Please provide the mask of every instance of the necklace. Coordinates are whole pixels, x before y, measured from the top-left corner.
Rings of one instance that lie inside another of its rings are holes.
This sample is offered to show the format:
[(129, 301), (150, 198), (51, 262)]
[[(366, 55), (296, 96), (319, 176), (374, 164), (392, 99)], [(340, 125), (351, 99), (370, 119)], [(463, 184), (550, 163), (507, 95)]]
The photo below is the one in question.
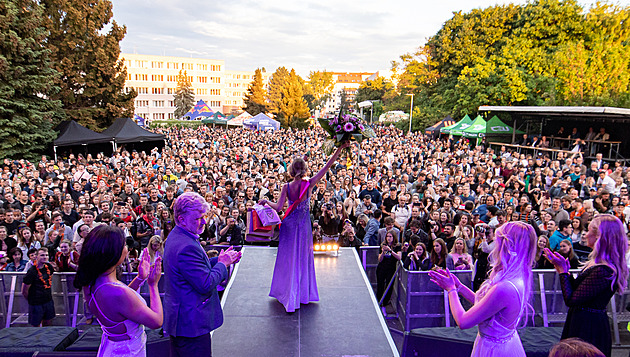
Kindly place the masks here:
[(36, 264), (35, 266), (38, 273), (38, 276), (40, 280), (44, 284), (44, 288), (47, 289), (51, 288), (52, 282), (52, 275), (49, 270), (48, 265), (44, 264), (44, 266), (48, 275), (48, 281), (44, 280), (42, 272), (39, 269)]

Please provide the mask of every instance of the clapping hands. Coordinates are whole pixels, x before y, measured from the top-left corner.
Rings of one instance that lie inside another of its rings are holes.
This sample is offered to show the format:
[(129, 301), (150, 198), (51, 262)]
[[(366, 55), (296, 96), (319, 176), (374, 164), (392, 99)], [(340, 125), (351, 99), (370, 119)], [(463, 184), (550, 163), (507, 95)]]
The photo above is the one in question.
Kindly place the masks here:
[(563, 257), (560, 253), (551, 251), (549, 248), (545, 248), (543, 253), (545, 257), (549, 262), (553, 264), (558, 273), (567, 273), (570, 268), (570, 263), (568, 259)]
[(449, 270), (440, 269), (438, 270), (428, 272), (431, 281), (435, 283), (443, 289), (449, 291), (455, 289), (461, 285), (461, 283), (455, 275), (451, 274)]
[(162, 257), (157, 257), (153, 265), (150, 264), (150, 256), (147, 248), (145, 248), (143, 252), (144, 253), (142, 259), (139, 264), (138, 269), (138, 278), (142, 280), (148, 280), (150, 285), (157, 285), (161, 277), (162, 270), (161, 265)]
[(243, 254), (239, 251), (235, 251), (231, 245), (229, 248), (221, 251), (218, 258), (218, 262), (222, 263), (227, 267), (232, 264), (238, 263), (239, 262), (242, 255)]

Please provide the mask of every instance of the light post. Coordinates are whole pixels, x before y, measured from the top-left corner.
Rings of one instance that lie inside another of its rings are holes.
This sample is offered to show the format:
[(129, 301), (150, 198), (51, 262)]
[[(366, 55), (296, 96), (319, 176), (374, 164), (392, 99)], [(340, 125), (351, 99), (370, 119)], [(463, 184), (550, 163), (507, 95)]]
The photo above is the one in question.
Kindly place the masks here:
[(413, 93), (411, 94), (406, 94), (407, 96), (411, 96), (410, 110), (409, 117), (409, 122), (410, 120), (409, 127), (409, 134), (411, 134), (412, 122), (413, 104), (413, 99), (414, 95)]

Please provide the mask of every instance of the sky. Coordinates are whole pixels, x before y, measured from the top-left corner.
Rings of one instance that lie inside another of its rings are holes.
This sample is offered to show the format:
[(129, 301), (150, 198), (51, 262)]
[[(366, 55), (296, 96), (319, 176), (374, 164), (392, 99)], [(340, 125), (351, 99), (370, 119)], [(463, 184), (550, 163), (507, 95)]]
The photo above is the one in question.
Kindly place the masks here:
[[(253, 70), (264, 66), (269, 73), (281, 66), (291, 68), (304, 77), (311, 71), (323, 70), (339, 72), (373, 72), (391, 69), (391, 62), (423, 45), (457, 11), (467, 12), (473, 9), (508, 3), (522, 4), (527, 1), (471, 0), (393, 0), (389, 1), (375, 0), (227, 0), (223, 1), (209, 0), (112, 0), (115, 21), (127, 26), (127, 34), (121, 44), (122, 53), (177, 56), (224, 60), (226, 70)], [(590, 7), (591, 1), (578, 1), (584, 6)], [(621, 4), (628, 6), (630, 0), (623, 0)]]

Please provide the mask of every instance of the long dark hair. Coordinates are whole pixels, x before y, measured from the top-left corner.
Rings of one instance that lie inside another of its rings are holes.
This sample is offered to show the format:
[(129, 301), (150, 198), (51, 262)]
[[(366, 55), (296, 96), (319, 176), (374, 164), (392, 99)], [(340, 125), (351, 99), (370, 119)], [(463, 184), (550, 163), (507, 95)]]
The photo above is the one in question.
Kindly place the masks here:
[(93, 285), (98, 277), (109, 269), (117, 264), (122, 254), (126, 241), (125, 236), (122, 230), (116, 226), (100, 225), (90, 231), (86, 237), (81, 252), (79, 259), (78, 268), (74, 282), (74, 286), (79, 289), (85, 286), (89, 286)]

